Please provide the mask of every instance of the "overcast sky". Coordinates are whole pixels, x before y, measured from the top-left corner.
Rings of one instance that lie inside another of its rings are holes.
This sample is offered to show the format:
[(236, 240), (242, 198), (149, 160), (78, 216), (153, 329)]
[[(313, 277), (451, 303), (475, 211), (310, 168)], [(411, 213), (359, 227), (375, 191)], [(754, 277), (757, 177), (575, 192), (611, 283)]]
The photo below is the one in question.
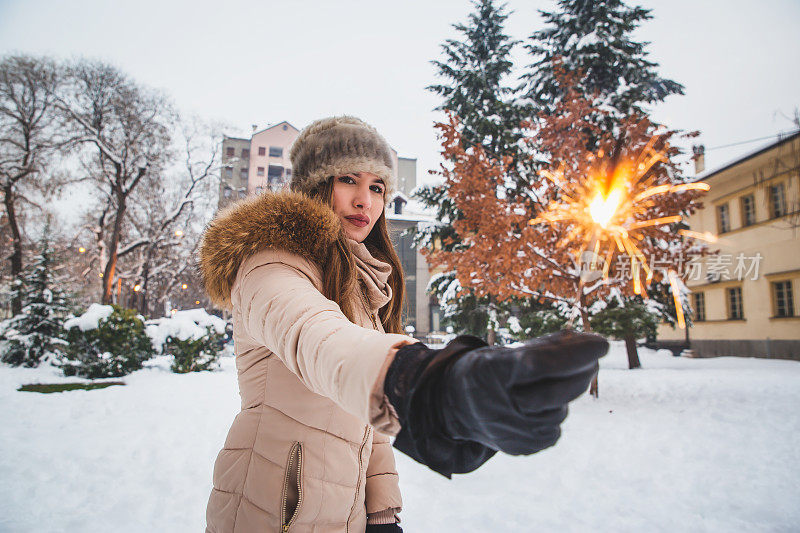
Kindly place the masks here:
[[(314, 119), (335, 114), (354, 114), (375, 125), (402, 157), (418, 157), (418, 177), (438, 165), (438, 145), (432, 124), (441, 116), (431, 110), (441, 102), (424, 87), (436, 81), (431, 59), (439, 58), (439, 44), (456, 35), (450, 24), (465, 21), (472, 4), (467, 0), (350, 1), (195, 1), (0, 0), (0, 53), (20, 52), (65, 57), (81, 55), (110, 61), (142, 83), (164, 89), (183, 110), (232, 124), (230, 135), (249, 134), (251, 123), (261, 128), (285, 119), (300, 129)], [(770, 141), (766, 140), (715, 149), (793, 129), (788, 118), (800, 104), (800, 47), (797, 30), (800, 20), (800, 0), (680, 0), (662, 1), (648, 0), (637, 3), (652, 10), (653, 17), (636, 32), (637, 39), (649, 41), (650, 59), (660, 64), (660, 74), (685, 85), (685, 96), (672, 96), (652, 111), (655, 119), (674, 128), (701, 131), (700, 141), (707, 146), (706, 167), (717, 167)], [(512, 12), (506, 30), (513, 38), (522, 39), (543, 26), (536, 9), (553, 10), (556, 1), (509, 1)], [(529, 62), (520, 48), (515, 56), (518, 68)]]

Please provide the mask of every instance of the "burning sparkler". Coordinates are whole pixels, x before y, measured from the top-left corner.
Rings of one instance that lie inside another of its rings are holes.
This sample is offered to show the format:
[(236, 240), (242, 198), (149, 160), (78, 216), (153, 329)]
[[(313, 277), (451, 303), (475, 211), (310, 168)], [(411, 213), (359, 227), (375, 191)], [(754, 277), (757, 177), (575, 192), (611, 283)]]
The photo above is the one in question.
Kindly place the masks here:
[[(592, 157), (595, 163), (584, 180), (564, 180), (564, 165), (557, 171), (544, 171), (540, 174), (557, 186), (561, 193), (560, 198), (550, 203), (540, 215), (528, 222), (532, 225), (543, 224), (565, 224), (569, 229), (557, 245), (576, 248), (576, 259), (582, 264), (587, 251), (591, 258), (590, 270), (594, 270), (596, 262), (602, 262), (602, 280), (608, 280), (610, 266), (615, 256), (624, 253), (629, 257), (634, 293), (646, 296), (645, 287), (653, 278), (654, 274), (638, 242), (643, 240), (646, 232), (658, 226), (680, 222), (682, 215), (665, 213), (656, 208), (656, 196), (671, 195), (693, 190), (708, 191), (709, 185), (701, 182), (676, 184), (668, 183), (656, 183), (655, 173), (649, 172), (658, 162), (668, 162), (664, 151), (655, 149), (659, 136), (653, 136), (637, 155), (616, 160), (616, 156), (607, 159), (602, 149)], [(667, 275), (674, 296), (679, 327), (684, 328), (685, 322), (680, 302), (679, 281), (676, 273), (672, 271)], [(692, 238), (713, 241), (715, 236), (680, 229), (682, 235)], [(581, 275), (578, 291), (582, 291), (586, 277)]]

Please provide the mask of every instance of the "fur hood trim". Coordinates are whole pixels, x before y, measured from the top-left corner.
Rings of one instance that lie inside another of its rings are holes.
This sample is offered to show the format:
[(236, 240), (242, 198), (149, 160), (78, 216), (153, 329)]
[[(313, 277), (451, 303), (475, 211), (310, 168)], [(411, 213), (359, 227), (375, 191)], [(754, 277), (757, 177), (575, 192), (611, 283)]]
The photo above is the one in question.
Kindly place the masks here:
[(199, 255), (199, 265), (205, 288), (215, 305), (228, 310), (231, 306), (231, 291), (240, 265), (249, 257), (266, 248), (280, 248), (297, 254), (319, 265), (323, 264), (327, 253), (341, 231), (341, 221), (329, 207), (301, 193), (287, 192), (265, 192), (256, 196), (238, 201), (220, 212), (209, 224), (203, 234)]

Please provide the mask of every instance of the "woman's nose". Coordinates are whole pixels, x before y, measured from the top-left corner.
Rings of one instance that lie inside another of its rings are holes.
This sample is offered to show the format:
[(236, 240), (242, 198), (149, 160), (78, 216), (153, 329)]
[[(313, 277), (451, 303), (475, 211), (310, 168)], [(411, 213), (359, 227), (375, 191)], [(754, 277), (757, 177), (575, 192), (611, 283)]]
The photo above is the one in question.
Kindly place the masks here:
[(359, 189), (359, 190), (354, 197), (354, 205), (359, 208), (368, 209), (371, 207), (371, 200), (369, 190), (363, 190)]

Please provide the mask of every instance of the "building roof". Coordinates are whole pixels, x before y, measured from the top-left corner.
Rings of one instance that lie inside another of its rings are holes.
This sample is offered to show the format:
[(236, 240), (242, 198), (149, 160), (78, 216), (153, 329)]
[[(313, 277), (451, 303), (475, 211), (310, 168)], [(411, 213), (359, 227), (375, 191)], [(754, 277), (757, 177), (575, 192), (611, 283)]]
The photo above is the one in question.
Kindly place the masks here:
[(281, 122), (274, 124), (263, 129), (253, 133), (252, 135), (254, 136), (279, 126), (285, 124), (289, 126), (299, 132), (300, 130), (287, 121), (281, 121)]
[(386, 211), (385, 216), (387, 220), (397, 221), (418, 222), (436, 222), (435, 218), (427, 215), (410, 213), (408, 214), (396, 214), (392, 212)]
[(701, 173), (696, 176), (694, 181), (701, 181), (706, 180), (720, 173), (779, 146), (792, 141), (800, 136), (800, 130), (788, 133), (778, 134), (778, 140), (777, 140), (755, 150), (731, 161), (716, 169), (706, 171)]
[(393, 201), (399, 197), (401, 199), (406, 203), (409, 203), (409, 197), (401, 191), (399, 190), (393, 193), (392, 201)]

